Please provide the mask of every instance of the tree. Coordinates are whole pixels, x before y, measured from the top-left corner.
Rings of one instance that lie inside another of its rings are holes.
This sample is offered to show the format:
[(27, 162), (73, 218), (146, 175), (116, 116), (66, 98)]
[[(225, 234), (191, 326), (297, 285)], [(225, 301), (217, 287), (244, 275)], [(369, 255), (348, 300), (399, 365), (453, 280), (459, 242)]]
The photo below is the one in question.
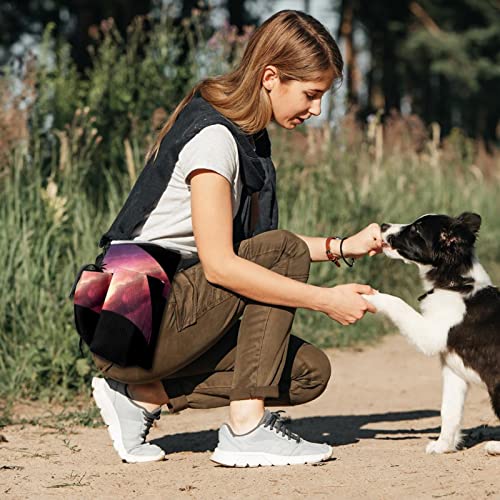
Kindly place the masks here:
[[(500, 112), (500, 102), (497, 96), (500, 85), (500, 5), (493, 0), (399, 0), (395, 2), (380, 0), (339, 0), (340, 23), (338, 37), (344, 46), (349, 103), (361, 105), (361, 116), (382, 108), (387, 114), (393, 109), (400, 110), (402, 97), (410, 98), (412, 112), (419, 115), (428, 123), (435, 121), (440, 123), (445, 134), (454, 126), (462, 127), (469, 135), (485, 138), (489, 144), (499, 139), (496, 134)], [(365, 102), (360, 98), (357, 64), (357, 50), (354, 41), (355, 30), (363, 30), (368, 44), (364, 48), (370, 54), (370, 67), (366, 75), (368, 94)]]
[(229, 14), (229, 24), (237, 27), (240, 33), (241, 33), (245, 25), (252, 25), (256, 23), (256, 19), (252, 17), (246, 8), (246, 4), (248, 4), (248, 1), (242, 0), (226, 0), (225, 3), (226, 8)]
[(499, 54), (500, 36), (500, 4), (489, 0), (423, 0), (410, 2), (409, 7), (413, 15), (412, 29), (400, 50), (399, 55), (405, 66), (407, 77), (417, 107), (428, 121), (437, 120), (445, 125), (445, 131), (454, 125), (460, 125), (471, 135), (485, 138), (489, 144), (498, 139), (496, 133), (500, 111), (498, 92), (500, 85), (500, 58)]
[(116, 25), (122, 36), (126, 36), (126, 29), (135, 16), (147, 14), (153, 6), (153, 0), (145, 0), (138, 2), (131, 0), (53, 0), (49, 2), (41, 0), (28, 0), (21, 2), (8, 1), (0, 3), (0, 17), (2, 29), (0, 33), (0, 47), (4, 48), (3, 61), (9, 57), (8, 49), (24, 34), (40, 36), (45, 26), (50, 22), (55, 23), (55, 35), (63, 35), (72, 45), (72, 55), (80, 71), (90, 64), (90, 60), (87, 47), (91, 42), (89, 35), (89, 28), (93, 25), (99, 24), (102, 19), (113, 17)]
[(346, 74), (347, 74), (347, 95), (348, 105), (356, 105), (359, 103), (360, 73), (357, 61), (357, 52), (354, 43), (354, 12), (355, 8), (354, 4), (358, 5), (356, 0), (341, 0), (340, 7), (340, 18), (337, 39), (339, 42), (343, 42), (344, 46)]

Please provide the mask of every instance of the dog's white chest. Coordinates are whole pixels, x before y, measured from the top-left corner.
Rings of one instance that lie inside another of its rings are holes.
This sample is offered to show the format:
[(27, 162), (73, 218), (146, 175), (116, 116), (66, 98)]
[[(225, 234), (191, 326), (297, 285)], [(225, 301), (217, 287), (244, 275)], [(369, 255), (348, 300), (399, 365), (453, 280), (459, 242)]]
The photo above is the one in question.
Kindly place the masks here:
[(435, 292), (424, 299), (421, 304), (421, 310), (423, 315), (430, 323), (431, 328), (435, 328), (437, 332), (441, 335), (445, 334), (447, 336), (449, 329), (462, 322), (466, 311), (466, 306), (460, 294), (456, 292), (445, 290), (436, 290)]

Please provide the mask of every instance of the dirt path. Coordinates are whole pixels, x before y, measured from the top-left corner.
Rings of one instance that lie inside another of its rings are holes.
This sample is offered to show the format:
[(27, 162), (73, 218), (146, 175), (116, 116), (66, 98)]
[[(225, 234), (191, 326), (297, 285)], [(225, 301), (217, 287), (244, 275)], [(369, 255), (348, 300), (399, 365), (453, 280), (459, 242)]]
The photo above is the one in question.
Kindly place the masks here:
[(483, 450), (483, 441), (493, 438), (500, 439), (500, 427), (493, 414), (485, 390), (473, 387), (466, 405), (464, 427), (468, 432), (467, 449), (451, 455), (429, 456), (423, 452), (428, 439), (436, 437), (439, 428), (440, 380), (438, 361), (418, 354), (400, 336), (390, 336), (378, 346), (360, 351), (330, 351), (335, 380), (317, 401), (287, 411), (293, 420), (292, 429), (299, 431), (305, 438), (327, 441), (336, 445), (334, 460), (319, 466), (297, 466), (280, 468), (230, 469), (216, 466), (209, 460), (210, 450), (216, 446), (216, 429), (225, 416), (225, 410), (189, 411), (173, 416), (165, 414), (153, 432), (153, 438), (172, 452), (167, 461), (153, 464), (129, 465), (120, 463), (104, 428), (71, 427), (55, 430), (37, 426), (8, 426), (1, 431), (8, 441), (0, 444), (0, 498), (60, 497), (65, 498), (202, 498), (268, 498), (281, 495), (288, 498), (403, 499), (426, 498), (500, 498), (500, 457), (488, 457)]

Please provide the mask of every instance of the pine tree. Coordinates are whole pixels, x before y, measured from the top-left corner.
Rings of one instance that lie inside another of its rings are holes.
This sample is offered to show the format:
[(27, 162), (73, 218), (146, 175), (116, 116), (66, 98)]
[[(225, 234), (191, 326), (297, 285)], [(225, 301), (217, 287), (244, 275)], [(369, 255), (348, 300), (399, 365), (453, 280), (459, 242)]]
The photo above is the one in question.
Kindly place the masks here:
[(413, 100), (414, 109), (428, 121), (439, 121), (447, 131), (452, 126), (460, 126), (471, 135), (484, 138), (490, 143), (496, 140), (496, 131), (500, 110), (498, 91), (500, 87), (500, 5), (493, 0), (422, 0), (409, 5), (413, 18), (408, 36), (398, 52), (404, 67), (405, 80)]

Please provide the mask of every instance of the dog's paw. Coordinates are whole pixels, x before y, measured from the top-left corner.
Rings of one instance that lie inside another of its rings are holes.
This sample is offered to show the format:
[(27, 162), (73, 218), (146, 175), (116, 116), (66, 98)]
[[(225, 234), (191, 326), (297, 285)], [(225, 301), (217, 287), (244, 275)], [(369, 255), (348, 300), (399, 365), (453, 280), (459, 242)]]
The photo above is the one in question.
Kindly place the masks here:
[(430, 441), (426, 447), (426, 454), (436, 454), (451, 453), (457, 451), (456, 447), (451, 443), (446, 442), (438, 439), (437, 441)]
[(377, 292), (369, 295), (367, 294), (362, 294), (363, 299), (375, 306), (378, 312), (383, 312), (387, 306), (389, 301), (387, 299), (389, 295)]

